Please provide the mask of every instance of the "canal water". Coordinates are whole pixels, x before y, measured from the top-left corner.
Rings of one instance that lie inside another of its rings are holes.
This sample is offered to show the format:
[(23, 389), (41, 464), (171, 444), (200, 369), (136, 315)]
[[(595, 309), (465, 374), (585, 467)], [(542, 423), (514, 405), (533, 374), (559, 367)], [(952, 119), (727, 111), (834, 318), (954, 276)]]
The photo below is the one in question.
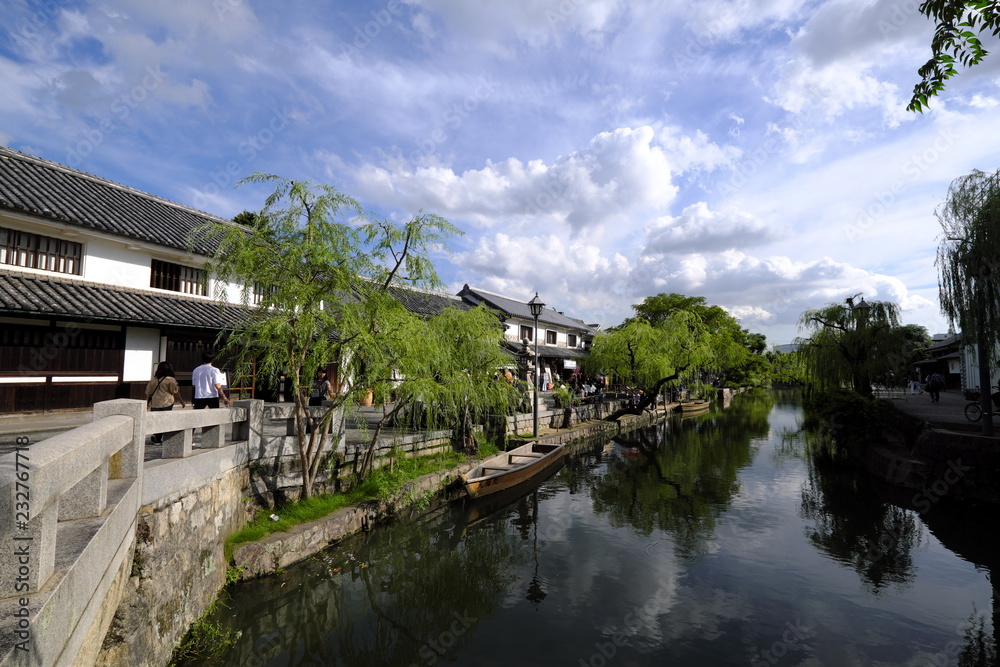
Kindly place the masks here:
[(640, 432), (575, 449), (559, 472), (524, 494), (487, 503), (457, 502), (354, 538), (276, 576), (239, 585), (215, 617), (242, 634), (221, 665), (545, 665), (751, 665), (955, 665), (975, 657), (982, 640), (991, 643), (995, 604), (990, 571), (997, 575), (997, 519), (950, 507), (934, 493), (921, 496), (880, 487), (833, 455), (821, 439), (802, 431), (802, 409), (794, 392), (739, 395), (728, 409), (691, 419), (676, 419)]

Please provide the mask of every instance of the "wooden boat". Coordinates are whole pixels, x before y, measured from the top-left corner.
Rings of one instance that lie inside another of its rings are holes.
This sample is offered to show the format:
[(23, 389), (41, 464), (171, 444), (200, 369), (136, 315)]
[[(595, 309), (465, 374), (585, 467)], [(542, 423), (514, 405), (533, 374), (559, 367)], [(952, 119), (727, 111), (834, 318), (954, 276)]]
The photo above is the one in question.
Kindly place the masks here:
[(530, 480), (560, 463), (565, 452), (565, 445), (559, 444), (529, 443), (486, 460), (480, 465), (460, 477), (469, 496), (475, 498), (512, 488)]
[(682, 415), (700, 414), (709, 410), (711, 406), (711, 402), (708, 400), (700, 400), (696, 401), (691, 401), (680, 403), (679, 410)]

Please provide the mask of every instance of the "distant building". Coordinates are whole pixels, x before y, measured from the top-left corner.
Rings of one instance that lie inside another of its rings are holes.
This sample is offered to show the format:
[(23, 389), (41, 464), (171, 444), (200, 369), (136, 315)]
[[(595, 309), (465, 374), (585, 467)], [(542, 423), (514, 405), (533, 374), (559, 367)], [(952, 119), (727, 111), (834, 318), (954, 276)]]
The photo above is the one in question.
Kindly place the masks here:
[[(575, 372), (598, 330), (598, 326), (587, 324), (582, 320), (570, 317), (550, 307), (545, 307), (538, 319), (538, 355), (543, 377), (547, 380), (566, 379)], [(482, 304), (497, 314), (505, 326), (505, 333), (508, 350), (521, 359), (526, 368), (533, 367), (534, 341), (534, 321), (527, 302), (466, 285), (457, 295), (473, 306)]]

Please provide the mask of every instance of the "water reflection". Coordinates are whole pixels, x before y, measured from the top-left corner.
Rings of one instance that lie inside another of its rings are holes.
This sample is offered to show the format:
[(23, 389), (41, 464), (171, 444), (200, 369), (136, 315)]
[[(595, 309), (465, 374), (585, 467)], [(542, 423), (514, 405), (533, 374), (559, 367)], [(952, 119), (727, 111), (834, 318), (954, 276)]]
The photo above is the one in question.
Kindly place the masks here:
[(598, 474), (596, 463), (601, 463), (606, 453), (599, 453), (585, 469), (593, 474), (578, 474), (579, 479), (585, 479), (597, 514), (607, 515), (612, 525), (629, 525), (647, 535), (658, 529), (675, 537), (677, 553), (687, 560), (707, 553), (707, 542), (714, 538), (717, 519), (740, 489), (738, 472), (751, 462), (755, 453), (754, 440), (767, 434), (769, 429), (767, 416), (773, 404), (769, 394), (762, 392), (743, 401), (741, 410), (690, 419), (668, 421), (653, 427), (614, 438), (619, 448)]
[(475, 527), (477, 539), (463, 539), (465, 527), (452, 525), (452, 530), (439, 529), (450, 508), (417, 522), (401, 523), (381, 534), (360, 536), (296, 567), (293, 574), (251, 582), (240, 591), (239, 619), (252, 619), (239, 642), (227, 658), (228, 664), (308, 664), (370, 666), (428, 664), (459, 649), (471, 636), (480, 620), (489, 616), (507, 592), (513, 580), (512, 569), (525, 559), (518, 547), (519, 535), (509, 533), (503, 523), (486, 522)]
[[(226, 660), (226, 665), (404, 665), (463, 664), (487, 665), (936, 664), (973, 657), (976, 627), (964, 638), (974, 608), (985, 611), (992, 598), (978, 589), (987, 577), (952, 552), (996, 573), (996, 519), (983, 517), (978, 525), (959, 525), (943, 504), (922, 517), (845, 465), (799, 428), (802, 416), (793, 394), (738, 396), (731, 410), (669, 423), (574, 451), (563, 469), (534, 489), (447, 506), (349, 541), (277, 577), (238, 588), (226, 619), (245, 634)], [(988, 616), (980, 631), (984, 647), (992, 640)]]
[(908, 585), (914, 574), (913, 551), (923, 543), (925, 531), (912, 512), (884, 501), (877, 493), (870, 477), (844, 457), (837, 454), (830, 443), (820, 434), (806, 432), (804, 436), (809, 454), (806, 459), (808, 479), (803, 485), (801, 497), (801, 515), (812, 522), (804, 526), (809, 541), (823, 552), (853, 568), (869, 591), (876, 595), (891, 586), (901, 589)]

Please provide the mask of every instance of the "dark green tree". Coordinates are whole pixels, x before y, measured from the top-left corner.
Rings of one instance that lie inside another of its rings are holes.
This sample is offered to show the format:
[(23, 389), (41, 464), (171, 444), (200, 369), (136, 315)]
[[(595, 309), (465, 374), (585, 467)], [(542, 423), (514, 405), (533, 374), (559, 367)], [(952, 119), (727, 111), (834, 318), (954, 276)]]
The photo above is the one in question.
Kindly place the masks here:
[(990, 410), (991, 367), (1000, 364), (1000, 285), (997, 263), (1000, 251), (1000, 171), (988, 175), (978, 170), (952, 181), (947, 200), (935, 211), (944, 232), (938, 248), (936, 264), (939, 272), (939, 297), (942, 311), (953, 324), (957, 323), (968, 338), (964, 341), (967, 345), (975, 339), (979, 352), (979, 385), (982, 390), (983, 434), (992, 435), (993, 429)]
[(866, 302), (856, 296), (846, 298), (845, 303), (834, 303), (817, 310), (807, 310), (800, 318), (800, 326), (812, 334), (809, 338), (799, 340), (799, 353), (804, 363), (809, 381), (820, 391), (827, 391), (846, 386), (862, 396), (872, 396), (872, 383), (894, 371), (895, 352), (901, 348), (898, 316), (899, 308), (895, 303), (880, 301)]
[[(302, 495), (308, 498), (328, 448), (326, 442), (330, 426), (344, 408), (356, 404), (369, 387), (393, 381), (395, 371), (411, 355), (420, 354), (419, 343), (424, 340), (421, 321), (405, 309), (389, 290), (393, 284), (433, 286), (438, 282), (428, 253), (458, 231), (439, 216), (420, 214), (401, 226), (370, 218), (354, 200), (331, 187), (257, 173), (240, 182), (272, 184), (275, 188), (259, 213), (239, 216), (244, 224), (219, 223), (202, 228), (198, 233), (215, 238), (219, 250), (206, 265), (207, 272), (218, 279), (219, 299), (227, 299), (226, 285), (237, 285), (247, 313), (243, 322), (229, 333), (224, 351), (232, 355), (238, 365), (256, 362), (259, 376), (273, 379), (284, 373), (291, 382), (303, 479)], [(332, 365), (337, 369), (339, 389), (330, 407), (321, 414), (317, 428), (310, 428), (309, 387), (317, 370)]]
[(915, 85), (907, 110), (921, 112), (928, 107), (929, 99), (944, 90), (946, 81), (957, 74), (956, 64), (969, 67), (979, 64), (988, 53), (981, 40), (982, 35), (1000, 36), (1000, 2), (993, 0), (925, 0), (919, 7), (920, 12), (935, 22), (936, 26), (931, 45), (932, 56), (918, 71), (921, 80)]

